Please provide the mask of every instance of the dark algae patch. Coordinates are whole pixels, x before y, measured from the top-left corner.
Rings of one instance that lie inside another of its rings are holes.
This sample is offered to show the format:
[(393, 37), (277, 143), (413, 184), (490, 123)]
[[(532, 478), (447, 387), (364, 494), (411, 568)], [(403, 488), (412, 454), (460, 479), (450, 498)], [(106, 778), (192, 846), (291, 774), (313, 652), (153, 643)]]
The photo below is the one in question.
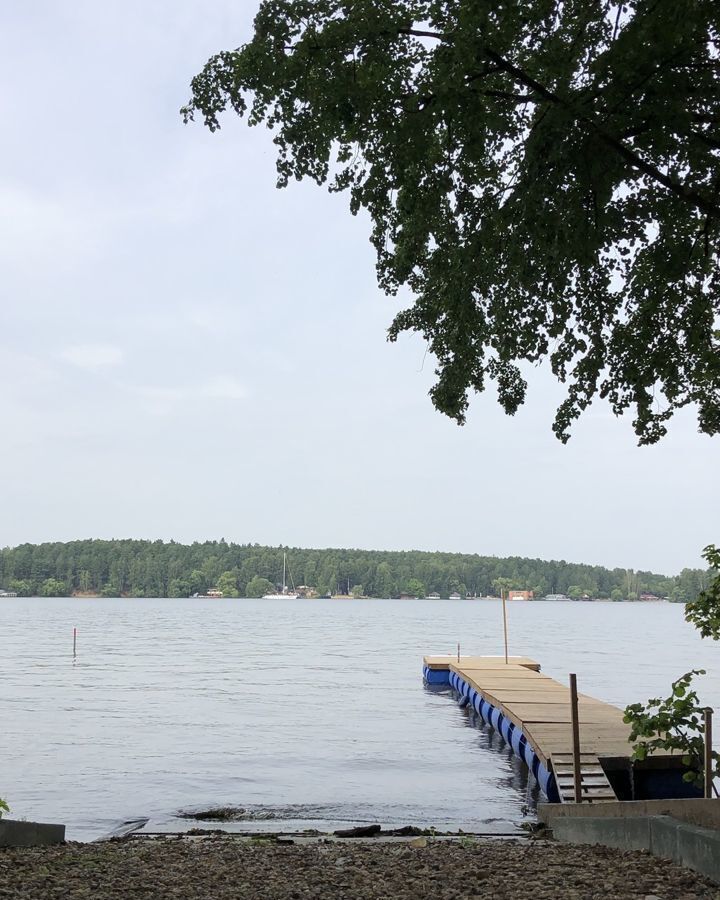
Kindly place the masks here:
[(217, 806), (209, 809), (193, 810), (185, 810), (176, 814), (179, 819), (193, 819), (198, 822), (262, 822), (285, 818), (284, 811), (271, 809), (246, 809), (241, 806)]

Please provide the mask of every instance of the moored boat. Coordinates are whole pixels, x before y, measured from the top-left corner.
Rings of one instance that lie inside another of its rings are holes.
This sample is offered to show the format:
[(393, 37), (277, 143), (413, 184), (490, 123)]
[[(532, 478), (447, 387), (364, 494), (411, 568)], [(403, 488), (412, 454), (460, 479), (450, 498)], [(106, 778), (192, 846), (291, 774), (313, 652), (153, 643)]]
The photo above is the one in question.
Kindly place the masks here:
[(267, 600), (290, 599), (298, 599), (299, 595), (296, 591), (291, 591), (287, 588), (286, 581), (286, 553), (283, 553), (283, 569), (282, 592), (273, 592), (263, 595), (262, 599)]

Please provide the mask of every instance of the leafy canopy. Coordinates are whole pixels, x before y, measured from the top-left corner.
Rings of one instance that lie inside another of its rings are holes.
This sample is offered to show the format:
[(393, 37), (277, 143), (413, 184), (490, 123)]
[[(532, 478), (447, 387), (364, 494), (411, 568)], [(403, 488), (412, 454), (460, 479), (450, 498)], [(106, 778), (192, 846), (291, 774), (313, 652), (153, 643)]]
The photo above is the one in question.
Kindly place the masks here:
[(470, 393), (494, 382), (503, 408), (512, 415), (524, 401), (527, 385), (517, 364), (547, 360), (568, 391), (552, 427), (565, 442), (572, 423), (598, 394), (619, 414), (630, 407), (640, 444), (658, 441), (675, 409), (696, 403), (700, 430), (712, 435), (720, 431), (720, 286), (716, 254), (720, 213), (720, 4), (715, 0), (675, 0), (490, 2), (463, 0), (263, 0), (250, 44), (214, 56), (193, 80), (186, 121), (198, 111), (213, 131), (227, 108), (274, 129), (280, 187), (306, 177), (350, 193), (352, 212), (369, 211), (381, 287), (391, 294), (406, 285), (415, 296), (414, 305), (397, 316), (388, 332), (392, 341), (405, 329), (422, 332), (439, 363), (432, 398), (436, 408), (463, 423)]
[(273, 583), (267, 579), (259, 576), (254, 576), (248, 583), (246, 589), (246, 596), (252, 598), (259, 598), (266, 594), (275, 592), (277, 589)]

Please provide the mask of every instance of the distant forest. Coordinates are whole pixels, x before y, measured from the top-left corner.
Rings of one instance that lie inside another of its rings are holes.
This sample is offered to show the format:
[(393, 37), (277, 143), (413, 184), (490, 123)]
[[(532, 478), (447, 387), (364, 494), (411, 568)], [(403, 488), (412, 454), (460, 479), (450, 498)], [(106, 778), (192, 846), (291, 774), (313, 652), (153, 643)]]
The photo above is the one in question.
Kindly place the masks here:
[(320, 594), (351, 593), (387, 598), (405, 593), (420, 596), (435, 592), (446, 598), (452, 591), (481, 595), (497, 594), (499, 588), (534, 591), (537, 598), (550, 594), (635, 601), (644, 591), (679, 602), (693, 600), (709, 582), (709, 571), (685, 568), (679, 575), (670, 577), (647, 572), (517, 557), (506, 558), (438, 552), (279, 548), (228, 543), (223, 540), (185, 545), (173, 542), (130, 540), (84, 540), (65, 543), (26, 544), (0, 550), (0, 588), (24, 596), (64, 596), (76, 593), (142, 597), (184, 597), (218, 587), (227, 596), (259, 596), (282, 583), (283, 552), (287, 553), (288, 585), (308, 585)]

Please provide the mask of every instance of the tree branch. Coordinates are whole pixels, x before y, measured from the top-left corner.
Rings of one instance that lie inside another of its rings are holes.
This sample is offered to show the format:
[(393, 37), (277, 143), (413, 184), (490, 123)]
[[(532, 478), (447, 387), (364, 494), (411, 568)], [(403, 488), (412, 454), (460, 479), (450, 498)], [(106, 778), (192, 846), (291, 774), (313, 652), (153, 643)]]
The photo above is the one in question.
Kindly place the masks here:
[[(665, 187), (679, 198), (695, 207), (709, 216), (720, 217), (720, 206), (671, 176), (665, 174), (616, 137), (609, 133), (590, 116), (575, 109), (573, 105), (543, 85), (523, 70), (490, 48), (485, 45), (484, 54), (499, 67), (528, 88), (546, 100), (571, 112), (577, 120), (583, 123), (605, 143), (627, 161), (631, 166)], [(447, 41), (451, 39), (451, 34), (408, 28), (399, 29), (399, 33), (411, 36)]]
[(522, 103), (533, 102), (535, 98), (530, 94), (520, 94), (507, 91), (488, 89), (486, 90), (478, 90), (477, 93), (483, 96), (487, 96), (499, 99), (503, 99), (510, 100), (517, 104)]
[(720, 149), (720, 137), (716, 137), (699, 131), (691, 130), (690, 134), (710, 148), (715, 149)]
[(709, 215), (720, 216), (720, 205), (707, 199), (696, 191), (688, 188), (681, 182), (663, 173), (655, 166), (645, 160), (620, 140), (607, 132), (589, 116), (574, 109), (572, 105), (538, 82), (528, 74), (486, 46), (484, 53), (521, 83), (552, 103), (569, 111), (599, 137), (605, 144), (613, 149), (635, 168), (667, 188), (677, 196)]
[(409, 28), (399, 28), (398, 33), (416, 37), (423, 37), (441, 40), (448, 40), (450, 37), (442, 33), (414, 29), (407, 27)]

